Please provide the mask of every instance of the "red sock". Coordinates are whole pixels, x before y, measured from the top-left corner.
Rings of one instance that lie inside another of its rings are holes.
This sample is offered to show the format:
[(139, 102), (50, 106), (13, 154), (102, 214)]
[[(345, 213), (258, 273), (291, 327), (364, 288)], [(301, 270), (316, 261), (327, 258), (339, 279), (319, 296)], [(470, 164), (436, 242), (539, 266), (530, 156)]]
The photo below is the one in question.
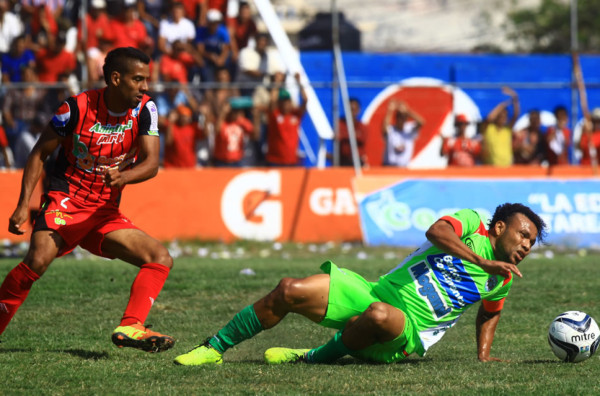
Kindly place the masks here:
[(159, 294), (168, 276), (170, 269), (162, 264), (152, 263), (147, 263), (142, 266), (131, 287), (130, 298), (121, 321), (120, 325), (125, 326), (137, 323), (144, 323), (149, 312), (155, 300)]
[(6, 277), (0, 287), (0, 334), (2, 334), (8, 324), (18, 309), (27, 297), (34, 281), (40, 277), (25, 264), (22, 262), (11, 270)]

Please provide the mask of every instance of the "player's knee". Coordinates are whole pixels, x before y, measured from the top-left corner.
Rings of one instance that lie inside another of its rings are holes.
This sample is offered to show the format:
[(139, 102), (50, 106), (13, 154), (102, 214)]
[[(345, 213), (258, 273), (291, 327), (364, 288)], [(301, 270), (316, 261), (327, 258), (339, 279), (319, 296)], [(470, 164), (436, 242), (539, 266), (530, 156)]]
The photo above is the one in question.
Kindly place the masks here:
[(365, 312), (365, 316), (371, 323), (377, 327), (382, 328), (386, 327), (386, 325), (389, 320), (390, 315), (389, 310), (387, 304), (379, 302), (376, 302), (371, 304)]
[(39, 256), (33, 255), (29, 255), (24, 259), (24, 263), (34, 272), (41, 277), (45, 273), (51, 262), (44, 258)]
[(173, 268), (174, 262), (167, 248), (161, 245), (152, 252), (148, 262), (151, 262), (161, 264), (171, 269)]
[(276, 289), (277, 292), (276, 295), (279, 303), (282, 303), (289, 306), (296, 304), (301, 297), (299, 294), (298, 279), (290, 278), (283, 278), (280, 282)]

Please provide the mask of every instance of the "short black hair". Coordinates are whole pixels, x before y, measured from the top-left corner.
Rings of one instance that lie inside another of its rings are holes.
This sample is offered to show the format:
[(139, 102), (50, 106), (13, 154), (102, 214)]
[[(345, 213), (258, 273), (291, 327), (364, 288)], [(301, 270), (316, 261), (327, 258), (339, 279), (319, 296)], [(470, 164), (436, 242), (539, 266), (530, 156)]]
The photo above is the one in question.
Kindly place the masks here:
[(489, 229), (493, 228), (498, 221), (508, 222), (511, 217), (518, 213), (525, 215), (531, 222), (533, 222), (537, 229), (537, 239), (540, 243), (544, 243), (547, 232), (547, 226), (543, 219), (527, 206), (519, 203), (505, 203), (496, 207), (496, 209), (489, 223)]
[(553, 113), (556, 114), (559, 112), (564, 112), (568, 114), (568, 110), (566, 106), (562, 105), (558, 105), (554, 108)]
[(109, 85), (111, 72), (117, 71), (122, 74), (127, 72), (130, 68), (129, 61), (139, 61), (145, 64), (150, 64), (150, 57), (140, 50), (133, 47), (120, 47), (112, 50), (107, 54), (103, 67), (104, 78), (107, 85)]

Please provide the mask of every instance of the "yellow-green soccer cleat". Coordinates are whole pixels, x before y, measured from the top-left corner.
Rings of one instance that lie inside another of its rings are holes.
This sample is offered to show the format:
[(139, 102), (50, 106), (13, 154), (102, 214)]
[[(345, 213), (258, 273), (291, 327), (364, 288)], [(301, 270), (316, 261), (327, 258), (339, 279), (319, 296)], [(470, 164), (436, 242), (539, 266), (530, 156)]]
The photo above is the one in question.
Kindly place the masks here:
[(196, 346), (191, 350), (188, 353), (178, 356), (174, 359), (174, 363), (178, 365), (191, 366), (196, 366), (206, 364), (223, 364), (222, 354), (212, 347), (207, 339), (204, 343)]
[(153, 353), (160, 352), (167, 350), (174, 346), (175, 341), (172, 337), (155, 332), (149, 329), (150, 326), (145, 326), (140, 323), (131, 325), (118, 327), (113, 331), (112, 338), (113, 343), (120, 348), (126, 347), (130, 347)]
[(271, 348), (265, 351), (264, 356), (265, 360), (268, 364), (272, 364), (293, 363), (305, 362), (305, 354), (311, 349), (293, 349), (289, 348), (275, 347), (276, 348)]

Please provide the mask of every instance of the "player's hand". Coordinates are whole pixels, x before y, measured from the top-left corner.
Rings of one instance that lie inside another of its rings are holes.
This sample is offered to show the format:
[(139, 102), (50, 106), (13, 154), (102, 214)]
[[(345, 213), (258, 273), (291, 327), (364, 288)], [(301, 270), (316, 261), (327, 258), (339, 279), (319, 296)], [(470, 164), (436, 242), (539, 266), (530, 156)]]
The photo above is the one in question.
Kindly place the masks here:
[(24, 234), (26, 229), (22, 228), (28, 218), (28, 208), (25, 204), (25, 206), (18, 206), (13, 213), (9, 219), (9, 224), (8, 231), (13, 234), (20, 235)]
[(119, 188), (125, 186), (126, 182), (118, 168), (119, 167), (114, 167), (107, 169), (103, 176), (103, 181), (106, 186), (111, 187), (115, 187)]
[(478, 265), (481, 267), (488, 273), (494, 275), (500, 275), (508, 278), (511, 272), (518, 276), (522, 278), (522, 275), (515, 264), (510, 263), (501, 261), (493, 260), (484, 260)]

